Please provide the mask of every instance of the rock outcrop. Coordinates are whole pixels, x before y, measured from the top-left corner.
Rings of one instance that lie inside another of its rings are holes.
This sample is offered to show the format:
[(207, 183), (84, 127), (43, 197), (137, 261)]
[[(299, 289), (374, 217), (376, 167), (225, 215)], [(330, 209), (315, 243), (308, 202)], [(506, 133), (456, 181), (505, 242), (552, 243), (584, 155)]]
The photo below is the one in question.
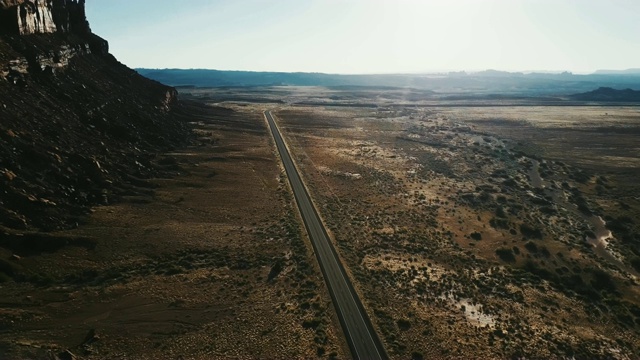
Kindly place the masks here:
[[(54, 73), (67, 67), (71, 59), (79, 55), (86, 55), (92, 53), (103, 55), (107, 55), (109, 50), (107, 41), (92, 33), (86, 17), (84, 0), (5, 0), (0, 2), (0, 35), (5, 35), (6, 42), (22, 55), (5, 61), (0, 56), (0, 80), (4, 79), (14, 84), (22, 82), (24, 75), (30, 72), (35, 73), (43, 72)], [(44, 41), (44, 47), (41, 39), (34, 39), (26, 40), (19, 36), (57, 33), (70, 35), (66, 41)], [(34, 45), (24, 48), (24, 42), (34, 41)]]
[(46, 231), (73, 227), (93, 205), (111, 202), (121, 196), (149, 190), (142, 179), (158, 174), (158, 168), (153, 162), (155, 154), (187, 141), (189, 132), (185, 123), (176, 119), (180, 116), (175, 110), (177, 95), (175, 89), (145, 78), (117, 61), (108, 51), (107, 42), (91, 32), (84, 14), (84, 1), (49, 0), (43, 1), (0, 0), (1, 16), (17, 16), (23, 7), (28, 7), (26, 21), (16, 20), (17, 28), (10, 28), (0, 19), (3, 30), (0, 34), (0, 239), (10, 231)]
[(56, 31), (56, 25), (54, 22), (52, 9), (45, 2), (36, 0), (35, 2), (25, 2), (17, 7), (15, 11), (17, 14), (18, 28), (19, 34), (52, 33)]
[(25, 0), (0, 0), (0, 9), (6, 9), (17, 6), (22, 4), (27, 1)]
[(0, 32), (7, 34), (18, 34), (22, 35), (35, 34), (42, 34), (60, 32), (75, 32), (79, 34), (85, 34), (90, 33), (90, 29), (86, 20), (85, 7), (85, 0), (5, 0), (0, 2)]

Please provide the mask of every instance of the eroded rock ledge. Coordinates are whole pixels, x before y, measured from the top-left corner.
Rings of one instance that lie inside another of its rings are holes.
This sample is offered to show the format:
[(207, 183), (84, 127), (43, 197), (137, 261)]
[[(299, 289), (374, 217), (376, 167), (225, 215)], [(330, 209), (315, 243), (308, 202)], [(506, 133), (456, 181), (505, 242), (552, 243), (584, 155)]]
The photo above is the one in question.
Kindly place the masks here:
[(0, 0), (0, 33), (25, 35), (30, 34), (39, 34), (61, 32), (74, 32), (80, 34), (86, 34), (91, 32), (85, 15), (85, 0)]
[[(107, 55), (109, 50), (107, 41), (92, 33), (86, 17), (84, 0), (0, 0), (0, 36), (5, 38), (6, 44), (14, 48), (15, 58), (0, 59), (0, 80), (4, 79), (14, 84), (20, 84), (27, 73), (55, 73), (66, 68), (73, 57), (90, 54)], [(67, 34), (65, 41), (53, 43), (37, 38), (40, 33), (45, 35), (54, 33)], [(23, 46), (26, 40), (23, 36), (29, 38), (35, 36), (28, 47)], [(47, 46), (39, 46), (43, 43)]]
[(0, 0), (0, 115), (0, 228), (0, 239), (3, 235), (3, 227), (17, 231), (48, 231), (72, 227), (95, 205), (116, 201), (121, 196), (150, 191), (141, 179), (153, 176), (161, 170), (151, 162), (156, 154), (188, 141), (189, 131), (172, 110), (176, 97), (175, 89), (147, 79), (117, 61), (108, 51), (108, 42), (91, 32), (84, 13), (84, 1), (54, 0)]

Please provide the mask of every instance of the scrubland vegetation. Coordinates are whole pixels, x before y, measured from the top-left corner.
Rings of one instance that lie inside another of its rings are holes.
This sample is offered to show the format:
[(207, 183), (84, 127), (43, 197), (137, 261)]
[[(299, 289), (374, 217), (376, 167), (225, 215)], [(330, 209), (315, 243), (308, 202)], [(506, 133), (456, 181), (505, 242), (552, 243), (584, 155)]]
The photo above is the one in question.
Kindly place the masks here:
[[(631, 136), (640, 117), (630, 108), (607, 109), (614, 117), (603, 119), (598, 108), (525, 108), (436, 108), (409, 107), (346, 108), (318, 107), (285, 107), (276, 113), (339, 249), (392, 356), (420, 358), (447, 357), (627, 357), (639, 350), (640, 309), (637, 272), (640, 240), (639, 225), (633, 220), (640, 211), (640, 199), (633, 197), (638, 157), (628, 146), (637, 138)], [(595, 139), (603, 151), (584, 146)], [(627, 160), (619, 164), (608, 160), (613, 155)], [(615, 136), (602, 136), (600, 129), (605, 127)], [(339, 176), (346, 173), (359, 175), (355, 177)]]

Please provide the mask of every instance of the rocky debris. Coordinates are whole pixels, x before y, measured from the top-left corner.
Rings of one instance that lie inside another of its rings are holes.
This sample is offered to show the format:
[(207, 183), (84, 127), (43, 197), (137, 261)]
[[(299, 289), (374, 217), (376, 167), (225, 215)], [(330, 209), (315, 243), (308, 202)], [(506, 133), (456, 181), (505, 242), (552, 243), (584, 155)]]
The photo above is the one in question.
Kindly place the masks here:
[(72, 351), (67, 350), (65, 350), (56, 356), (56, 359), (59, 360), (74, 360), (78, 358), (71, 352)]
[(88, 345), (95, 342), (99, 340), (99, 336), (96, 334), (96, 330), (94, 329), (90, 329), (86, 336), (81, 345)]
[(90, 329), (82, 342), (79, 347), (81, 348), (85, 356), (86, 355), (93, 353), (94, 351), (93, 345), (100, 340), (100, 336), (98, 335), (97, 334), (95, 329)]
[(24, 77), (30, 73), (40, 73), (52, 74), (68, 67), (71, 60), (76, 56), (89, 54), (92, 52), (90, 43), (79, 43), (71, 45), (64, 45), (56, 49), (44, 52), (30, 54), (29, 58), (25, 57), (20, 57), (10, 61), (2, 66), (0, 63), (0, 79), (4, 79), (15, 85), (24, 85)]

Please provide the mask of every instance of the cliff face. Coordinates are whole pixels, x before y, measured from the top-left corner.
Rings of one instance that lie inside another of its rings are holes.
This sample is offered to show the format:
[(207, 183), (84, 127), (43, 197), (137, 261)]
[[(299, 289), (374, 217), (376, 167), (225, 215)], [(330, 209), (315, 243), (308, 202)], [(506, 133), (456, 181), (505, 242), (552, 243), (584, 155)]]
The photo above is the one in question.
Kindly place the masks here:
[(19, 34), (49, 33), (52, 33), (56, 31), (56, 24), (54, 24), (52, 7), (48, 6), (47, 2), (39, 1), (41, 2), (35, 1), (35, 3), (29, 2), (25, 2), (14, 9), (17, 16)]
[(112, 202), (120, 196), (140, 191), (141, 180), (159, 172), (153, 162), (154, 154), (185, 142), (188, 134), (185, 123), (176, 120), (175, 110), (176, 90), (145, 78), (118, 62), (108, 51), (107, 42), (91, 32), (84, 14), (84, 1), (36, 1), (0, 0), (0, 10), (4, 16), (22, 14), (23, 7), (28, 8), (26, 20), (16, 20), (17, 30), (6, 26), (0, 34), (0, 240), (4, 231), (47, 231), (74, 226), (93, 205)]
[(18, 34), (23, 35), (73, 31), (77, 33), (90, 33), (85, 14), (85, 0), (5, 0), (0, 2), (0, 19), (2, 20), (0, 30), (6, 34)]
[[(52, 73), (64, 69), (75, 56), (93, 53), (104, 55), (108, 55), (108, 42), (91, 32), (86, 16), (84, 0), (1, 0), (0, 5), (0, 33), (8, 45), (16, 50), (16, 56), (4, 59), (0, 56), (0, 78), (16, 84), (20, 82), (25, 74), (43, 72)], [(50, 41), (24, 36), (57, 33), (68, 36), (65, 41)], [(11, 53), (5, 50), (5, 55)], [(28, 47), (24, 46), (29, 43)]]

